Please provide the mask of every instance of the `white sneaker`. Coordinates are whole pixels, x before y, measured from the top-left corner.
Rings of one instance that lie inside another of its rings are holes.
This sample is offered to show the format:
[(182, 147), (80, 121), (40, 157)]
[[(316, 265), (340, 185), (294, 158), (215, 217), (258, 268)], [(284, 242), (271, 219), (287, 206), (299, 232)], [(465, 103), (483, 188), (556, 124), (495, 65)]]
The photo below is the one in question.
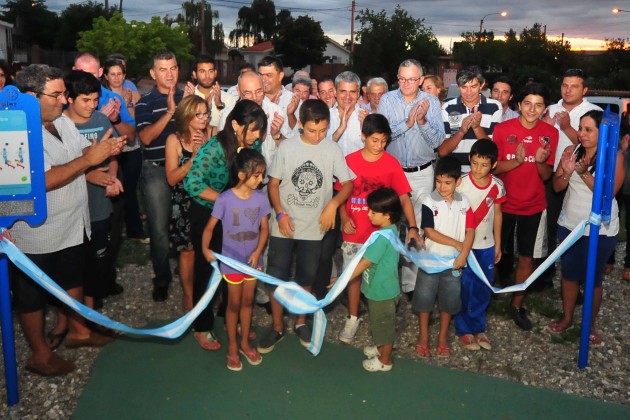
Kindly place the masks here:
[(345, 322), (344, 328), (340, 331), (339, 336), (339, 340), (345, 343), (351, 343), (358, 330), (360, 322), (360, 318), (356, 318), (356, 320), (352, 320), (349, 316)]
[(364, 369), (370, 372), (376, 372), (381, 371), (386, 372), (392, 369), (393, 365), (386, 365), (380, 362), (379, 357), (374, 357), (361, 362)]
[(378, 350), (377, 346), (366, 346), (364, 347), (363, 348), (363, 352), (366, 357), (371, 358), (380, 356), (380, 352)]

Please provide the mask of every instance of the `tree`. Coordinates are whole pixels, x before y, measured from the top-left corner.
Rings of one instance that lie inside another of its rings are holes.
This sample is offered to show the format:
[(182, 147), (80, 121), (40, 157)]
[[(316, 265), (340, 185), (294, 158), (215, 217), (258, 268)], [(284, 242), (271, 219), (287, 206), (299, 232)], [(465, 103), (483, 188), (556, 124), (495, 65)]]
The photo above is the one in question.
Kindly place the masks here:
[(7, 0), (6, 4), (1, 6), (4, 11), (1, 19), (15, 25), (14, 36), (15, 40), (31, 45), (37, 44), (45, 48), (52, 48), (54, 44), (55, 36), (59, 23), (59, 18), (57, 14), (49, 10), (46, 5), (44, 0)]
[(79, 32), (91, 29), (94, 19), (102, 16), (108, 19), (113, 15), (115, 8), (106, 9), (102, 3), (98, 3), (92, 0), (89, 0), (82, 3), (72, 4), (62, 11), (59, 19), (60, 21), (59, 30), (56, 35), (55, 42), (55, 48), (65, 50), (75, 50), (77, 42), (79, 38)]
[(176, 27), (171, 27), (164, 24), (159, 17), (154, 16), (149, 23), (134, 21), (127, 23), (120, 13), (116, 12), (109, 20), (99, 16), (95, 21), (91, 30), (81, 32), (77, 47), (79, 51), (92, 51), (100, 57), (104, 57), (115, 52), (122, 53), (128, 58), (127, 72), (130, 77), (146, 76), (151, 65), (151, 59), (154, 53), (161, 50), (168, 50), (173, 52), (177, 57), (180, 63), (192, 58), (191, 52), (192, 46), (187, 36), (187, 28), (181, 24)]
[(239, 9), (236, 24), (236, 28), (230, 32), (229, 37), (231, 42), (239, 46), (241, 42), (245, 45), (256, 44), (273, 39), (277, 34), (279, 20), (286, 21), (287, 17), (290, 16), (290, 12), (281, 10), (277, 17), (275, 10), (275, 3), (271, 0), (253, 0), (251, 6), (244, 6)]
[[(193, 0), (182, 3), (182, 7), (183, 13), (178, 14), (176, 18), (171, 18), (167, 15), (163, 20), (165, 24), (169, 26), (173, 23), (181, 23), (188, 28), (188, 35), (197, 53), (201, 52), (201, 41), (202, 33), (201, 23), (202, 11), (201, 9), (202, 3)], [(212, 54), (217, 54), (221, 52), (224, 42), (224, 36), (223, 25), (220, 23), (213, 24), (214, 21), (219, 19), (219, 11), (213, 10), (209, 2), (205, 2), (205, 17), (205, 25), (206, 29), (204, 33), (206, 52)]]
[(419, 59), (424, 66), (433, 66), (437, 64), (438, 56), (446, 54), (430, 28), (423, 26), (424, 19), (415, 19), (398, 5), (390, 18), (384, 10), (376, 13), (369, 9), (365, 9), (359, 12), (357, 19), (361, 25), (355, 36), (355, 50), (353, 56), (353, 69), (361, 75), (383, 76), (391, 80), (395, 79), (399, 64), (406, 59), (411, 58)]
[(299, 70), (310, 64), (319, 64), (323, 62), (324, 55), (323, 54), (326, 48), (326, 39), (320, 23), (307, 16), (300, 16), (294, 20), (290, 18), (279, 30), (278, 37), (273, 40), (274, 49), (277, 55), (281, 56), (284, 65), (290, 67), (294, 70)]

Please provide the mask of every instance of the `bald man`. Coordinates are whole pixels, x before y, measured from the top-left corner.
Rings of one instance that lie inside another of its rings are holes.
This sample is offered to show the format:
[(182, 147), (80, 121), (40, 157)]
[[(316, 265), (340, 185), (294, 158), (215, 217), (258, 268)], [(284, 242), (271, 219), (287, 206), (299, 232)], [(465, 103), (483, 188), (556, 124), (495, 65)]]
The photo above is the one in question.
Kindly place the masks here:
[[(277, 148), (281, 141), (296, 134), (298, 130), (293, 130), (289, 128), (286, 115), (278, 105), (274, 103), (266, 97), (261, 76), (254, 72), (245, 72), (239, 78), (237, 90), (240, 99), (245, 99), (252, 100), (262, 107), (268, 118), (268, 129), (266, 137), (262, 147), (262, 153), (269, 166), (275, 154)], [(219, 131), (223, 129), (226, 120), (233, 107), (229, 108), (226, 107), (221, 117), (219, 124)]]
[[(108, 89), (101, 85), (101, 90), (97, 110), (106, 115), (112, 124), (120, 135), (125, 135), (128, 140), (134, 140), (136, 132), (136, 124), (134, 119), (129, 112), (126, 106), (122, 106), (125, 102), (120, 95)], [(89, 52), (85, 52), (78, 55), (75, 59), (72, 69), (84, 71), (93, 75), (98, 79), (101, 80), (103, 69), (98, 58), (93, 54)]]

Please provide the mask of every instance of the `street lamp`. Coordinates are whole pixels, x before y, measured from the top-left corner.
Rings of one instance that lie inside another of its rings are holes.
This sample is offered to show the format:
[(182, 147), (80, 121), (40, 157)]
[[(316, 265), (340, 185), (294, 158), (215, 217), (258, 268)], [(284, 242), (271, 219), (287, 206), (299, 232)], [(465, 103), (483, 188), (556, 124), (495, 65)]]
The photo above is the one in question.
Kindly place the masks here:
[(483, 26), (484, 20), (486, 17), (495, 15), (499, 15), (502, 17), (506, 17), (508, 13), (505, 11), (501, 11), (503, 12), (499, 12), (487, 14), (482, 17), (480, 21), (479, 38), (481, 41), (481, 35), (483, 30)]
[(621, 12), (623, 12), (630, 13), (630, 11), (616, 8), (614, 8), (613, 10), (612, 8), (612, 13), (617, 14)]

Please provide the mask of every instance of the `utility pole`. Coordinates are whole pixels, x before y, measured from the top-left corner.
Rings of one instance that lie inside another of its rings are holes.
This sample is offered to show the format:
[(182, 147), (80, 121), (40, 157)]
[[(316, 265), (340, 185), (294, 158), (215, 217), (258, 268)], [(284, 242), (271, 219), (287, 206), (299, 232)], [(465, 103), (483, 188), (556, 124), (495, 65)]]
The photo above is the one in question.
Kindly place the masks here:
[(123, 0), (120, 0), (119, 6), (119, 10), (122, 15), (123, 13)]
[(109, 10), (109, 0), (104, 0), (104, 6), (106, 11)]
[(201, 9), (200, 26), (201, 37), (200, 48), (201, 53), (204, 54), (206, 53), (206, 46), (205, 33), (206, 29), (205, 20), (205, 0), (201, 0), (200, 5)]
[(354, 27), (355, 19), (356, 1), (352, 0), (351, 15), (351, 54), (353, 54), (354, 50)]

